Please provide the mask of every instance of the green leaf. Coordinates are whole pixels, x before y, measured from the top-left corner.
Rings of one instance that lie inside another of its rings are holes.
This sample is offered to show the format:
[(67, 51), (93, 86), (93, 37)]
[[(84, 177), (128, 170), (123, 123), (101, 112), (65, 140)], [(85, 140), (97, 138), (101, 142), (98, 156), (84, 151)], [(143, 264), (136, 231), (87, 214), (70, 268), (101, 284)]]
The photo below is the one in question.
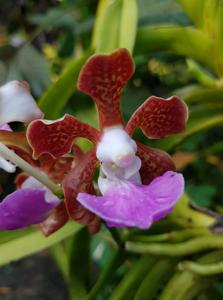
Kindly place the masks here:
[(43, 92), (42, 91), (46, 89), (50, 83), (50, 72), (49, 65), (47, 61), (44, 56), (40, 53), (32, 46), (28, 44), (24, 46), (18, 51), (18, 53), (16, 59), (16, 66), (19, 71), (22, 75), (24, 79), (28, 81), (34, 91), (35, 95), (39, 95)]
[(106, 8), (108, 4), (108, 0), (99, 0), (98, 6), (97, 9), (96, 18), (94, 23), (94, 27), (92, 37), (92, 46), (95, 50), (96, 49), (99, 42), (101, 28), (103, 25), (104, 13)]
[[(223, 125), (223, 115), (221, 112), (223, 103), (221, 104), (220, 102), (220, 109), (216, 107), (216, 108), (212, 107), (211, 103), (208, 107), (200, 107), (200, 109), (191, 113), (191, 114), (187, 128), (185, 132), (184, 133), (169, 137), (164, 140), (156, 141), (152, 144), (161, 149), (170, 150), (177, 146), (194, 134), (207, 130), (214, 127), (221, 126)], [(210, 109), (213, 108), (213, 111)]]
[(206, 102), (212, 103), (213, 102), (223, 102), (223, 89), (219, 88), (209, 88), (201, 86), (197, 86), (193, 88), (195, 89), (187, 90), (183, 90), (181, 94), (181, 90), (176, 91), (176, 93), (183, 97), (183, 100), (187, 102), (188, 104), (193, 103)]
[(212, 202), (213, 197), (216, 196), (217, 192), (217, 188), (215, 186), (203, 183), (202, 185), (194, 184), (190, 184), (188, 183), (186, 187), (187, 188), (186, 190), (187, 192), (191, 197), (196, 204), (203, 207), (210, 207)]
[(39, 100), (39, 106), (44, 113), (46, 118), (51, 119), (55, 119), (59, 117), (63, 109), (71, 96), (74, 92), (76, 88), (76, 84), (78, 77), (80, 71), (87, 58), (93, 53), (89, 50), (80, 58), (68, 64), (58, 80), (53, 84), (49, 88)]
[(206, 0), (176, 0), (181, 6), (183, 9), (191, 19), (198, 27), (202, 27), (204, 21), (203, 20), (203, 11)]
[(128, 49), (131, 54), (132, 52), (134, 47), (136, 35), (138, 18), (138, 8), (136, 0), (122, 0), (122, 10), (121, 15), (120, 32), (119, 43), (119, 47)]
[[(192, 58), (202, 63), (207, 66), (212, 70), (217, 71), (218, 67), (212, 57), (213, 51), (213, 40), (209, 39), (207, 35), (201, 31), (191, 27), (187, 27), (171, 25), (159, 25), (155, 26), (150, 26), (142, 27), (138, 29), (135, 47), (135, 53), (138, 54), (149, 53), (153, 51), (168, 51), (180, 55)], [(222, 63), (222, 56), (220, 61), (218, 57), (218, 63)]]
[(52, 28), (59, 28), (64, 27), (72, 29), (74, 29), (76, 25), (75, 16), (71, 11), (56, 8), (52, 8), (47, 10), (46, 14), (39, 14), (31, 15), (29, 18), (30, 23), (37, 25), (41, 27), (41, 30), (46, 30)]
[(119, 38), (120, 28), (121, 16), (122, 4), (121, 0), (109, 0), (103, 5), (103, 9), (100, 10), (101, 14), (102, 15), (97, 17), (101, 18), (99, 22), (100, 26), (96, 27), (97, 31), (96, 35), (97, 35), (94, 40), (96, 49), (96, 52), (111, 52), (117, 48), (119, 47)]
[(56, 244), (71, 235), (80, 230), (82, 226), (74, 222), (70, 222), (57, 232), (51, 236), (46, 238), (38, 231), (31, 232), (27, 231), (20, 231), (21, 234), (18, 238), (13, 232), (14, 237), (10, 240), (10, 232), (7, 233), (9, 240), (4, 242), (5, 243), (0, 244), (0, 266), (7, 264), (11, 262), (43, 250)]
[(223, 44), (223, 8), (222, 1), (220, 0), (205, 0), (204, 3), (203, 17), (204, 21), (203, 31), (212, 39), (213, 39), (212, 58), (212, 59), (215, 64), (217, 73), (221, 78), (223, 74), (222, 58)]
[(181, 24), (188, 23), (188, 21), (187, 17), (183, 12), (181, 8), (176, 2), (175, 0), (142, 0), (138, 0), (139, 10), (139, 18), (140, 24), (146, 25), (153, 24), (169, 23), (173, 24), (174, 23)]
[(217, 82), (211, 74), (209, 73), (197, 63), (194, 60), (188, 59), (186, 60), (189, 71), (195, 78), (196, 79), (203, 85), (209, 87), (215, 87), (217, 83)]
[(131, 53), (134, 46), (136, 34), (138, 17), (138, 8), (136, 0), (101, 0), (98, 6), (96, 19), (94, 29), (92, 43), (93, 46), (96, 50), (96, 52), (111, 52), (117, 48), (123, 47), (128, 49)]

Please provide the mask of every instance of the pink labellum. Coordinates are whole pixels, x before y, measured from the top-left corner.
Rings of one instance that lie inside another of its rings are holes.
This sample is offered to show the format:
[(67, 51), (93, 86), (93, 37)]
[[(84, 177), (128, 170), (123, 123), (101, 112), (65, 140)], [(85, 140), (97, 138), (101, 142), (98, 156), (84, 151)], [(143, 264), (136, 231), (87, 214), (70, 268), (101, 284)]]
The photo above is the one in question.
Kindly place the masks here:
[(49, 154), (56, 158), (70, 152), (75, 138), (80, 137), (88, 138), (90, 140), (95, 143), (98, 138), (98, 131), (89, 125), (82, 122), (70, 115), (66, 115), (62, 118), (56, 121), (36, 120), (30, 123), (27, 130), (27, 138), (30, 145), (33, 150), (33, 157), (36, 159), (43, 154)]
[(58, 205), (59, 201), (56, 197), (50, 199), (46, 199), (46, 191), (39, 189), (35, 189), (25, 188), (14, 192), (5, 197), (3, 201), (0, 204), (0, 230), (12, 230), (17, 229), (24, 228), (31, 225), (39, 223), (46, 219), (53, 208)]
[(105, 221), (109, 227), (137, 227), (143, 229), (148, 229), (152, 224), (154, 222), (166, 216), (171, 211), (183, 192), (184, 188), (184, 180), (182, 175), (171, 171), (170, 171), (161, 176), (156, 178), (148, 185), (141, 185), (133, 183), (129, 181), (118, 181), (114, 186), (113, 182), (110, 189), (102, 196), (91, 195), (84, 193), (79, 193), (77, 199), (81, 204), (93, 213), (95, 213)]
[(131, 135), (136, 127), (140, 127), (147, 136), (152, 139), (157, 139), (164, 138), (167, 136), (179, 133), (185, 130), (186, 124), (188, 117), (188, 110), (186, 104), (176, 96), (167, 99), (161, 98), (154, 96), (152, 96), (146, 100), (132, 116), (129, 121), (126, 128), (127, 132)]
[(123, 88), (134, 72), (134, 63), (129, 53), (126, 49), (119, 49), (111, 54), (96, 54), (89, 59), (83, 67), (79, 76), (78, 87), (82, 92), (92, 97), (96, 103), (98, 108), (100, 120), (100, 127), (103, 128), (123, 123), (120, 111), (120, 95)]

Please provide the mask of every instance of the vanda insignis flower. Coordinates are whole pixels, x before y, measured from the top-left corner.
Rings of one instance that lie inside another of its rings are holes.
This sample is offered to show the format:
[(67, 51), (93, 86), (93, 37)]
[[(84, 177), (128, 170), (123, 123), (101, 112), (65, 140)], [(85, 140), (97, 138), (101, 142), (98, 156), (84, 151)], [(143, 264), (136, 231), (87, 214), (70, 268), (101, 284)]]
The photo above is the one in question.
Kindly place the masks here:
[[(62, 157), (73, 151), (74, 142), (77, 137), (83, 137), (89, 139), (94, 145), (90, 151), (81, 157), (75, 165), (64, 178), (62, 184), (64, 192), (66, 208), (69, 216), (78, 222), (85, 224), (92, 224), (96, 219), (95, 215), (103, 219), (108, 226), (148, 228), (155, 221), (165, 216), (171, 211), (183, 192), (184, 182), (182, 175), (175, 172), (175, 167), (169, 155), (162, 151), (141, 144), (133, 140), (132, 135), (136, 127), (141, 128), (145, 135), (151, 139), (163, 138), (169, 135), (179, 133), (184, 130), (188, 115), (187, 105), (176, 96), (166, 99), (153, 96), (146, 100), (125, 125), (120, 110), (120, 95), (123, 88), (134, 72), (134, 64), (131, 57), (126, 49), (119, 49), (110, 55), (98, 54), (91, 57), (86, 63), (79, 76), (78, 85), (79, 90), (92, 97), (98, 108), (100, 124), (100, 131), (70, 115), (66, 115), (57, 121), (35, 120), (30, 123), (27, 130), (27, 139), (33, 151), (33, 159), (39, 159), (45, 155), (49, 155), (55, 159)], [(100, 174), (98, 180), (98, 186), (102, 196), (97, 196), (93, 186), (93, 178), (95, 170), (98, 165), (100, 166)]]

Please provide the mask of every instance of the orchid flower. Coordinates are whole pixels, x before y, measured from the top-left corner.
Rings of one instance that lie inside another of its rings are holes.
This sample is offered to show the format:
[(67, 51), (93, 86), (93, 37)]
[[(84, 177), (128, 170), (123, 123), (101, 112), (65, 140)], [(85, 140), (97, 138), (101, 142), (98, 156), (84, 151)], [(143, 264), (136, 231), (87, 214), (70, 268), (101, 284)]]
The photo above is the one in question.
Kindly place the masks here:
[[(2, 169), (7, 172), (10, 173), (14, 173), (16, 170), (16, 166), (4, 158), (2, 157), (0, 157), (0, 169)], [(11, 127), (6, 123), (7, 124), (0, 125), (0, 130), (5, 131), (12, 131)]]
[[(96, 224), (97, 216), (104, 220), (108, 226), (148, 228), (154, 222), (165, 216), (171, 211), (183, 192), (184, 186), (183, 176), (175, 172), (175, 166), (169, 155), (163, 151), (143, 145), (132, 138), (132, 134), (137, 127), (141, 128), (145, 135), (151, 139), (156, 139), (179, 133), (184, 130), (188, 116), (188, 112), (186, 104), (176, 96), (166, 99), (153, 96), (149, 98), (142, 104), (125, 125), (120, 111), (120, 96), (123, 88), (134, 72), (134, 62), (126, 49), (120, 49), (108, 55), (98, 54), (92, 56), (86, 63), (79, 76), (78, 85), (79, 90), (91, 97), (96, 104), (99, 111), (100, 131), (70, 115), (66, 115), (62, 118), (54, 121), (42, 120), (35, 120), (30, 123), (27, 130), (27, 139), (33, 151), (33, 159), (39, 159), (46, 154), (56, 159), (70, 153), (76, 138), (81, 137), (87, 138), (94, 144), (93, 148), (80, 159), (64, 178), (62, 184), (64, 192), (66, 208), (69, 216), (78, 222), (89, 225)], [(95, 170), (97, 166), (101, 167), (98, 182), (98, 188), (102, 195), (97, 196), (92, 184)]]
[[(16, 81), (12, 81), (0, 87), (0, 131), (12, 131), (11, 127), (7, 123), (14, 121), (28, 122), (34, 119), (42, 117), (42, 113), (37, 106), (34, 100), (29, 92), (29, 87), (27, 83), (23, 81), (23, 82)], [(2, 157), (0, 157), (0, 167), (7, 172), (11, 173), (15, 172), (16, 168), (15, 166), (6, 160)], [(7, 133), (4, 134), (7, 136)]]
[[(4, 155), (0, 157), (0, 167), (9, 172), (14, 172), (16, 167), (8, 161), (12, 160), (19, 165), (22, 160), (15, 152), (18, 152), (22, 156), (28, 158), (30, 155), (30, 160), (32, 160), (28, 143), (27, 145), (25, 134), (22, 132), (12, 132), (11, 127), (7, 124), (13, 121), (17, 121), (27, 123), (35, 119), (40, 119), (43, 115), (37, 106), (29, 91), (29, 87), (26, 82), (12, 81), (0, 87), (0, 153)], [(51, 211), (59, 204), (59, 200), (48, 188), (33, 177), (26, 176), (20, 186), (20, 189), (6, 196), (0, 204), (0, 230), (11, 230), (26, 227), (30, 225), (39, 223), (47, 218)], [(24, 160), (23, 164), (32, 170), (32, 166), (29, 166)], [(9, 150), (5, 145), (6, 145), (13, 149), (14, 151)], [(36, 171), (34, 168), (34, 174)]]

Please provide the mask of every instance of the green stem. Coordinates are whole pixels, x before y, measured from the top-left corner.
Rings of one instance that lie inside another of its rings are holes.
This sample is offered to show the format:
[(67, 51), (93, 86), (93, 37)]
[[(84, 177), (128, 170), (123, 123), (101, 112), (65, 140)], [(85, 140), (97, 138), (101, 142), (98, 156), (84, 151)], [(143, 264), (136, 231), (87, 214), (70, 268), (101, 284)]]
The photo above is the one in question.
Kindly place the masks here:
[(190, 227), (197, 227), (195, 228), (201, 227), (205, 227), (209, 228), (210, 227), (215, 223), (216, 219), (215, 217), (203, 212), (194, 209), (190, 204), (191, 204), (191, 200), (188, 195), (185, 192), (175, 207), (175, 209), (168, 215), (168, 219), (182, 226), (187, 228)]
[(5, 146), (4, 144), (0, 143), (0, 155), (4, 158), (10, 161), (35, 178), (52, 191), (55, 195), (60, 196), (61, 196), (62, 192), (62, 189), (56, 184), (52, 181), (44, 174), (37, 169), (32, 166), (20, 157), (14, 152)]
[(132, 299), (134, 296), (135, 292), (139, 286), (146, 275), (150, 270), (157, 260), (157, 258), (153, 256), (142, 256), (136, 263), (132, 265), (130, 270), (126, 274), (123, 279), (113, 292), (109, 300), (121, 300)]
[[(212, 282), (211, 278), (205, 279), (198, 276), (189, 270), (185, 270), (182, 272), (177, 271), (172, 277), (164, 288), (158, 300), (185, 300), (194, 299), (194, 296), (199, 292), (209, 287)], [(223, 250), (217, 250), (219, 251), (214, 251), (203, 256), (196, 261), (203, 264), (214, 263), (220, 260), (222, 260), (223, 256)]]
[[(159, 300), (171, 300), (175, 299), (180, 300), (185, 300), (194, 299), (193, 297), (200, 291), (205, 289), (209, 287), (208, 283), (210, 283), (213, 281), (205, 281), (201, 279), (203, 278), (196, 276), (193, 272), (186, 270), (182, 272), (176, 271), (175, 273), (164, 288), (159, 298)], [(206, 263), (212, 261), (212, 262), (217, 260), (215, 259), (221, 259), (222, 255), (222, 251), (215, 251), (206, 255), (202, 256), (198, 261), (204, 263)]]
[(97, 294), (99, 293), (106, 284), (108, 282), (111, 280), (111, 277), (117, 268), (122, 264), (125, 259), (125, 255), (123, 251), (116, 251), (109, 262), (107, 263), (105, 267), (102, 271), (96, 283), (91, 290), (84, 300), (92, 300), (96, 299)]
[(142, 282), (137, 291), (133, 300), (150, 300), (154, 299), (160, 287), (168, 278), (172, 274), (174, 269), (175, 269), (177, 263), (177, 259), (169, 258), (164, 258), (157, 261), (157, 262), (151, 269), (142, 281)]
[(116, 248), (117, 244), (111, 236), (105, 233), (100, 231), (101, 232), (99, 232), (95, 235), (99, 237), (98, 238), (103, 240), (108, 243), (108, 244), (114, 248)]
[(86, 296), (87, 292), (87, 288), (89, 284), (89, 278), (91, 263), (90, 254), (90, 250), (91, 238), (87, 231), (86, 227), (76, 233), (73, 237), (70, 244), (69, 254), (69, 283), (68, 285), (70, 300), (83, 300)]
[(210, 87), (215, 87), (217, 86), (217, 82), (214, 77), (210, 74), (195, 61), (191, 59), (187, 58), (189, 59), (186, 59), (187, 64), (189, 72), (204, 86)]
[(181, 263), (180, 263), (179, 267), (182, 271), (182, 269), (189, 270), (199, 275), (203, 276), (214, 275), (218, 274), (223, 273), (223, 262), (214, 263), (214, 264), (205, 265), (197, 263), (190, 261), (186, 261)]
[(135, 241), (148, 243), (151, 242), (166, 242), (164, 241), (180, 242), (192, 237), (211, 234), (211, 232), (209, 229), (205, 228), (191, 228), (189, 229), (180, 230), (176, 231), (173, 231), (166, 233), (154, 235), (136, 235), (131, 237), (130, 235), (129, 240), (131, 241)]
[(111, 228), (107, 226), (106, 227), (107, 229), (110, 233), (112, 237), (116, 243), (117, 245), (120, 249), (124, 249), (124, 242), (117, 228)]
[(127, 242), (126, 245), (126, 250), (137, 253), (148, 253), (157, 255), (178, 256), (182, 256), (191, 254), (210, 249), (218, 248), (222, 248), (223, 246), (223, 237), (219, 235), (211, 235), (213, 236), (207, 235), (209, 236), (206, 236), (195, 238), (185, 242), (179, 243), (170, 244), (166, 243), (152, 243), (148, 244), (142, 243)]
[(69, 262), (67, 254), (65, 250), (64, 244), (63, 243), (59, 243), (50, 248), (50, 251), (54, 259), (62, 273), (65, 281), (66, 281), (68, 285), (69, 281)]

